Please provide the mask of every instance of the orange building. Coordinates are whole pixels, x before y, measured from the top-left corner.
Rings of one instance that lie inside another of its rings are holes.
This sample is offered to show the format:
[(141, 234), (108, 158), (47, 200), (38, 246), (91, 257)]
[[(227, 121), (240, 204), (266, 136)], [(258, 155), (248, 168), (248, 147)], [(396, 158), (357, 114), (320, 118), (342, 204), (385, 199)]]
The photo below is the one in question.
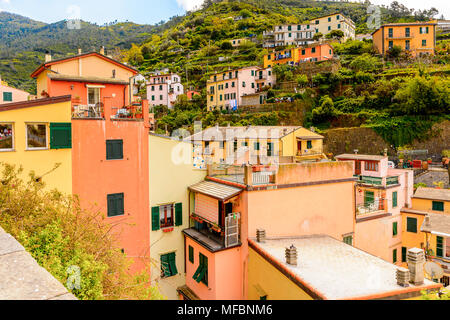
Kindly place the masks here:
[(303, 62), (314, 62), (332, 59), (334, 53), (333, 49), (331, 45), (327, 43), (321, 44), (311, 44), (311, 45), (277, 51), (272, 52), (264, 56), (264, 68), (270, 68), (275, 65), (279, 65), (286, 64), (294, 66), (298, 65)]
[(248, 300), (248, 261), (249, 251), (247, 238), (256, 236), (257, 229), (264, 228), (271, 237), (324, 234), (351, 244), (354, 232), (354, 186), (353, 167), (351, 163), (322, 162), (316, 163), (285, 164), (278, 166), (243, 166), (209, 165), (207, 180), (190, 187), (191, 197), (191, 228), (184, 230), (186, 259), (186, 285), (177, 289), (181, 299), (222, 300)]
[(394, 23), (382, 25), (381, 27), (372, 33), (374, 48), (380, 54), (385, 55), (389, 50), (395, 46), (401, 47), (403, 51), (410, 52), (413, 57), (429, 54), (430, 55), (434, 55), (436, 42), (436, 22), (415, 22), (413, 23)]
[(86, 53), (60, 59), (52, 60), (50, 55), (46, 55), (46, 62), (40, 65), (30, 76), (37, 80), (37, 94), (38, 98), (51, 97), (72, 94), (72, 101), (75, 110), (80, 109), (85, 109), (91, 112), (98, 111), (99, 106), (105, 97), (110, 97), (112, 106), (116, 108), (129, 105), (131, 100), (130, 84), (133, 77), (137, 75), (138, 71), (131, 67), (104, 55), (102, 50), (101, 53), (93, 52)]

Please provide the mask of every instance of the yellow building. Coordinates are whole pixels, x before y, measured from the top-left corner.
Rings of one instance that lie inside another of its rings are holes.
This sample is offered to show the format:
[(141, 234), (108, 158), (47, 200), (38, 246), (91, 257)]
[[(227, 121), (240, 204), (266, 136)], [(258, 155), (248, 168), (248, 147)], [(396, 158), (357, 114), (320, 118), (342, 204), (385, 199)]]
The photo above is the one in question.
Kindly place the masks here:
[[(71, 110), (71, 96), (66, 96), (6, 104), (0, 105), (0, 162), (4, 162), (22, 166), (24, 170), (24, 179), (28, 178), (28, 173), (33, 170), (37, 177), (43, 181), (49, 189), (56, 189), (67, 194), (72, 194), (72, 175)], [(57, 169), (53, 170), (56, 164), (60, 164)]]
[(152, 230), (150, 235), (151, 247), (150, 251), (152, 263), (152, 283), (158, 285), (162, 294), (172, 301), (177, 299), (176, 288), (185, 284), (185, 266), (184, 237), (181, 231), (189, 227), (189, 193), (187, 187), (203, 180), (206, 175), (206, 171), (192, 168), (192, 144), (179, 142), (168, 137), (150, 134), (149, 139), (149, 196), (152, 218)]
[(216, 126), (195, 134), (187, 139), (197, 145), (196, 153), (201, 154), (206, 162), (219, 163), (246, 163), (259, 164), (262, 157), (267, 157), (268, 162), (285, 162), (314, 161), (327, 158), (323, 153), (323, 141), (324, 137), (300, 126), (259, 126), (237, 127), (220, 127)]
[(445, 267), (447, 267), (446, 275), (442, 280), (448, 287), (450, 275), (449, 268), (450, 270), (450, 189), (419, 188), (414, 195), (411, 208), (406, 208), (402, 209), (403, 228), (402, 255), (402, 261), (405, 262), (405, 254), (406, 250), (413, 247), (422, 248), (427, 252), (429, 258), (434, 260)]
[(317, 18), (310, 21), (310, 22), (316, 33), (322, 33), (324, 36), (334, 30), (341, 30), (344, 34), (343, 42), (349, 39), (355, 39), (355, 25), (353, 21), (349, 18), (345, 16), (341, 13), (336, 13)]
[(429, 22), (397, 23), (385, 24), (372, 33), (374, 47), (379, 54), (385, 55), (389, 50), (395, 46), (399, 46), (404, 51), (410, 52), (413, 57), (419, 56), (427, 54), (434, 55), (436, 42), (436, 23), (431, 21)]
[(396, 280), (397, 266), (367, 253), (336, 239), (323, 235), (276, 238), (249, 239), (248, 278), (248, 300), (389, 300), (420, 299), (422, 290), (440, 289), (442, 285), (425, 280), (423, 285), (416, 286), (412, 284), (408, 287), (400, 286)]

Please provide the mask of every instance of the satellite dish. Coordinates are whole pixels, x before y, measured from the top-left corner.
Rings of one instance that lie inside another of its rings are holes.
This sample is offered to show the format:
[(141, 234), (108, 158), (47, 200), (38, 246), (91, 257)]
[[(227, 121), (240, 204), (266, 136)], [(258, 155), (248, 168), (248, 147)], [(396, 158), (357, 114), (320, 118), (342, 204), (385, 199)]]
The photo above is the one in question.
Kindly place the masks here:
[(443, 277), (444, 273), (443, 269), (437, 263), (431, 262), (427, 262), (424, 267), (425, 271), (429, 277), (433, 280), (439, 280)]

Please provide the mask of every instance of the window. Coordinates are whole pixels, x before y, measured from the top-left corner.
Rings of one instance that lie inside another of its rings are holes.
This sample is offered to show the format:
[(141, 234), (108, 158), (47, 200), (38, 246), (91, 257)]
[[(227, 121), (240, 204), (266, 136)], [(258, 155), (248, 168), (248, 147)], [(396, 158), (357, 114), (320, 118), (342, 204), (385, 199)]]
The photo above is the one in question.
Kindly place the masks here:
[(398, 234), (398, 222), (394, 222), (393, 225), (393, 236), (397, 236)]
[(408, 217), (407, 220), (407, 232), (416, 233), (417, 233), (417, 220), (416, 218), (412, 218)]
[(14, 150), (14, 143), (13, 126), (12, 124), (2, 123), (0, 123), (0, 151)]
[(331, 17), (328, 17), (328, 22), (331, 22)]
[(255, 142), (254, 145), (254, 150), (256, 151), (260, 151), (260, 143), (259, 142)]
[(305, 55), (306, 51), (305, 53), (305, 49), (302, 49), (302, 55)]
[(174, 276), (178, 274), (178, 271), (176, 265), (176, 256), (175, 252), (167, 254), (161, 255), (161, 276), (162, 278), (166, 278)]
[(72, 133), (71, 127), (71, 123), (50, 123), (50, 149), (70, 149), (72, 146), (71, 132)]
[(213, 102), (214, 97), (212, 95), (210, 98), (211, 103), (212, 102)]
[(315, 23), (317, 26), (319, 24), (319, 20), (316, 20)]
[(270, 53), (267, 57), (268, 60), (271, 60), (271, 56)]
[(122, 160), (123, 158), (123, 140), (107, 140), (106, 143), (106, 160)]
[(393, 252), (393, 262), (394, 264), (397, 263), (397, 249), (394, 249)]
[(13, 101), (12, 92), (3, 92), (3, 102), (11, 102)]
[(253, 83), (252, 82), (251, 86), (254, 90), (255, 87), (255, 84)]
[(88, 104), (91, 105), (97, 105), (99, 102), (100, 104), (100, 88), (88, 88)]
[(316, 48), (314, 46), (311, 50), (312, 53), (315, 53), (316, 52)]
[(163, 86), (161, 85), (159, 85), (159, 91), (162, 91), (163, 90)]
[(365, 162), (365, 170), (368, 171), (372, 171), (377, 172), (378, 170), (378, 162)]
[(26, 125), (27, 143), (27, 149), (31, 150), (35, 149), (39, 150), (40, 149), (46, 149), (47, 147), (47, 125), (45, 124), (28, 124)]
[(307, 149), (312, 149), (312, 141), (307, 141)]
[(272, 142), (270, 143), (268, 143), (267, 146), (267, 156), (273, 156), (274, 154), (274, 143)]
[(388, 34), (389, 38), (392, 38), (393, 36), (393, 28), (389, 28), (388, 30)]
[(288, 31), (291, 31), (292, 29), (292, 27), (290, 26), (288, 26)]
[(406, 28), (405, 29), (405, 36), (408, 37), (410, 36), (410, 28), (408, 27)]
[(151, 86), (151, 91), (155, 91), (155, 86)]
[(348, 236), (343, 238), (343, 242), (347, 244), (348, 245), (352, 246), (353, 244), (353, 238), (352, 236)]
[(338, 24), (337, 27), (339, 30), (341, 28), (341, 24)]
[(331, 31), (331, 26), (328, 26), (328, 31)]
[(197, 284), (201, 282), (208, 286), (208, 258), (202, 254), (200, 252), (199, 255), (199, 266), (193, 277), (193, 279), (197, 281)]
[(392, 197), (392, 208), (396, 208), (398, 205), (398, 192), (393, 192)]
[(160, 100), (163, 100), (163, 95), (160, 95)]
[(336, 17), (338, 21), (340, 19), (340, 15), (338, 15)]
[(246, 87), (245, 81), (242, 82), (242, 87)]
[(402, 262), (407, 262), (407, 249), (406, 247), (402, 247)]
[(112, 217), (124, 215), (124, 193), (121, 193), (117, 194), (111, 194), (107, 196), (107, 213), (108, 217)]
[(189, 261), (192, 263), (194, 263), (194, 248), (191, 246), (190, 245), (188, 250), (189, 252)]
[(424, 48), (427, 44), (427, 40), (423, 39), (425, 40), (422, 40), (422, 45)]
[(444, 245), (444, 238), (439, 236), (437, 236), (436, 239), (436, 256), (439, 257), (443, 257), (444, 255), (444, 249), (443, 251)]
[(232, 86), (234, 89), (235, 85), (235, 82), (232, 82), (231, 84), (231, 88)]
[(439, 211), (443, 212), (444, 210), (444, 202), (434, 201), (432, 203), (432, 210), (435, 211)]
[(183, 224), (182, 209), (182, 203), (177, 203), (175, 204), (169, 204), (158, 206), (152, 207), (151, 211), (152, 219), (152, 231), (157, 231), (161, 229), (174, 227), (175, 226), (180, 226)]
[(406, 40), (405, 43), (405, 50), (410, 50), (410, 40)]
[(369, 191), (365, 191), (364, 196), (364, 202), (365, 206), (368, 206), (374, 203), (375, 199), (374, 192)]
[(155, 101), (155, 96), (153, 94), (151, 99), (153, 100), (151, 101)]

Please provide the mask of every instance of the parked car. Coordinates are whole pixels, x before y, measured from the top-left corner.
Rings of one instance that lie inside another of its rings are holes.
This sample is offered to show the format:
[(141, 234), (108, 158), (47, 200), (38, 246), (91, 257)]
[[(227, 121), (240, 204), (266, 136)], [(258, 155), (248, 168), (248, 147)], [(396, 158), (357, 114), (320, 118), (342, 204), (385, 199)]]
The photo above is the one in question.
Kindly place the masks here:
[(388, 161), (388, 167), (392, 169), (396, 169), (394, 168), (396, 167), (394, 162), (392, 161)]

